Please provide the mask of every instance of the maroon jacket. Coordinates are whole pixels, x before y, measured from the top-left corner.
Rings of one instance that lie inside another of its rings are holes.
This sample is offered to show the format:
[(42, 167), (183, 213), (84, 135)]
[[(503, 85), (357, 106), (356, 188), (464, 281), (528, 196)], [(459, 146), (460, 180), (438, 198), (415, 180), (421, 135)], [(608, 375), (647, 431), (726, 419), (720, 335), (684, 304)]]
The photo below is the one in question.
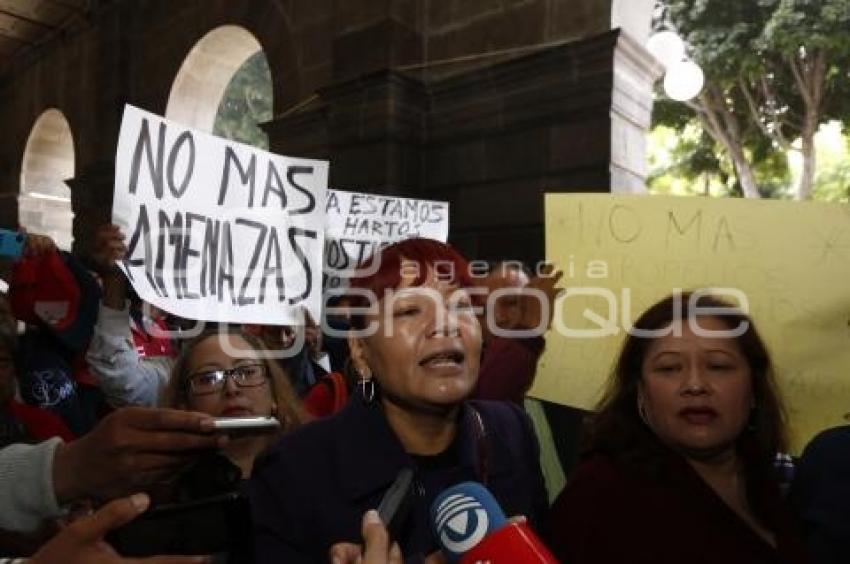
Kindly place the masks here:
[(511, 401), (521, 406), (525, 395), (533, 383), (536, 372), (537, 363), (545, 345), (545, 340), (541, 337), (518, 339), (495, 337), (486, 346), (482, 355), (479, 377), (474, 397), (478, 399), (488, 400)]
[(775, 550), (747, 525), (699, 476), (682, 457), (671, 454), (658, 479), (629, 472), (604, 455), (597, 454), (581, 463), (556, 501), (550, 514), (549, 546), (563, 562), (570, 564), (794, 564), (806, 562), (805, 550), (776, 484), (764, 484), (767, 510), (778, 545)]

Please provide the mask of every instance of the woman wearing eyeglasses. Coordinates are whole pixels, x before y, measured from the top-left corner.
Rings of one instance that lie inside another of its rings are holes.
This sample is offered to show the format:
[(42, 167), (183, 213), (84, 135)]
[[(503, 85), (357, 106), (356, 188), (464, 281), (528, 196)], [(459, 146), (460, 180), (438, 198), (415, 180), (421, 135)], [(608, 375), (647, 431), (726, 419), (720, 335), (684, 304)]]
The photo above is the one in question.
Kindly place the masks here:
[[(183, 554), (216, 554), (216, 562), (243, 563), (252, 561), (250, 509), (248, 505), (247, 482), (257, 455), (283, 434), (298, 426), (302, 419), (299, 405), (287, 377), (258, 338), (234, 328), (222, 327), (203, 333), (187, 344), (175, 365), (162, 402), (168, 407), (206, 413), (215, 417), (276, 417), (281, 427), (273, 432), (244, 430), (230, 436), (226, 446), (219, 450), (200, 454), (193, 465), (151, 493), (154, 503), (150, 517), (157, 516), (129, 537), (131, 541), (121, 545), (120, 537), (112, 540), (119, 552), (137, 555), (160, 553)], [(162, 503), (177, 506), (157, 514), (157, 506)], [(144, 545), (154, 541), (159, 551), (151, 552), (148, 546), (138, 546), (141, 538)]]
[(164, 404), (169, 407), (206, 413), (216, 417), (261, 417), (272, 416), (278, 419), (281, 425), (278, 433), (244, 434), (238, 438), (232, 438), (223, 453), (241, 472), (242, 479), (249, 476), (256, 456), (284, 432), (291, 430), (301, 422), (297, 400), (287, 378), (278, 363), (268, 358), (268, 351), (259, 339), (240, 330), (220, 328), (202, 334), (187, 344), (173, 369), (169, 384), (165, 392)]

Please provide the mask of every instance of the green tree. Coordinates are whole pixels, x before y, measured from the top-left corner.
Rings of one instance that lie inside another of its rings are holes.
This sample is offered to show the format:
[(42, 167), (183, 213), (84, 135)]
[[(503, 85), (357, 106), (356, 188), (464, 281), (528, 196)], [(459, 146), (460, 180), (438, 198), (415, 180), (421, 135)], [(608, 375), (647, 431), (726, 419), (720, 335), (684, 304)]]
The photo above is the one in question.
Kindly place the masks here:
[(217, 112), (213, 130), (213, 134), (265, 149), (269, 148), (268, 137), (258, 124), (268, 121), (272, 118), (272, 84), (270, 71), (266, 57), (263, 51), (259, 51), (246, 60), (233, 76), (225, 90)]
[(817, 170), (817, 159), (814, 137), (820, 125), (832, 119), (848, 120), (848, 88), (847, 70), (850, 59), (850, 0), (667, 0), (670, 19), (692, 50), (691, 55), (705, 70), (706, 84), (699, 97), (686, 104), (665, 101), (658, 103), (654, 118), (656, 123), (668, 125), (678, 130), (695, 120), (730, 160), (741, 192), (746, 197), (762, 197), (776, 191), (775, 179), (785, 177), (779, 156), (798, 150), (803, 158), (803, 172), (793, 193), (794, 197), (804, 199), (811, 197)]

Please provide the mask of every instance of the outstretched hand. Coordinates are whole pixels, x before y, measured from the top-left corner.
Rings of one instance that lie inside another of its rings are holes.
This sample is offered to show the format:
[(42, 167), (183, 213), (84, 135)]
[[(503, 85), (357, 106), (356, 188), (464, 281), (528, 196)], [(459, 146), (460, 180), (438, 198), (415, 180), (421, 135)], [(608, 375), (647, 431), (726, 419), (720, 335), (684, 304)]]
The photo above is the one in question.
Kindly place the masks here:
[(91, 265), (99, 274), (104, 275), (117, 272), (116, 261), (122, 260), (126, 256), (127, 249), (124, 242), (125, 236), (117, 225), (110, 224), (103, 224), (97, 230), (95, 236), (93, 248), (91, 252)]
[(124, 559), (108, 544), (103, 539), (108, 532), (131, 521), (148, 508), (150, 501), (146, 494), (136, 494), (129, 497), (115, 500), (107, 504), (92, 515), (79, 519), (64, 529), (37, 552), (31, 559), (27, 560), (30, 564), (52, 564), (60, 562), (66, 564), (126, 564), (143, 562), (149, 564), (197, 564), (210, 561), (207, 557), (161, 556), (138, 560)]
[(556, 286), (563, 276), (563, 271), (556, 270), (555, 265), (547, 264), (529, 282), (519, 293), (520, 318), (517, 324), (519, 328), (531, 330), (541, 329), (541, 334), (550, 328), (554, 314), (554, 305), (555, 301), (564, 288)]

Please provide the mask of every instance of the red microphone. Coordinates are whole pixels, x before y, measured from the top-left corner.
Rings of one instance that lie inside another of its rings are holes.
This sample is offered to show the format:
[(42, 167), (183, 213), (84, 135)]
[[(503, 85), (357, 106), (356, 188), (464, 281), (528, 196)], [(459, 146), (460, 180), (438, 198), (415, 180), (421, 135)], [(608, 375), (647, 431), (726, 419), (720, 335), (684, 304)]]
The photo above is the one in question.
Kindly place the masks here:
[(526, 523), (510, 523), (491, 493), (479, 483), (465, 482), (443, 491), (434, 501), (431, 507), (431, 516), (434, 533), (444, 553), (450, 561), (462, 564), (558, 564), (558, 560), (550, 552)]

